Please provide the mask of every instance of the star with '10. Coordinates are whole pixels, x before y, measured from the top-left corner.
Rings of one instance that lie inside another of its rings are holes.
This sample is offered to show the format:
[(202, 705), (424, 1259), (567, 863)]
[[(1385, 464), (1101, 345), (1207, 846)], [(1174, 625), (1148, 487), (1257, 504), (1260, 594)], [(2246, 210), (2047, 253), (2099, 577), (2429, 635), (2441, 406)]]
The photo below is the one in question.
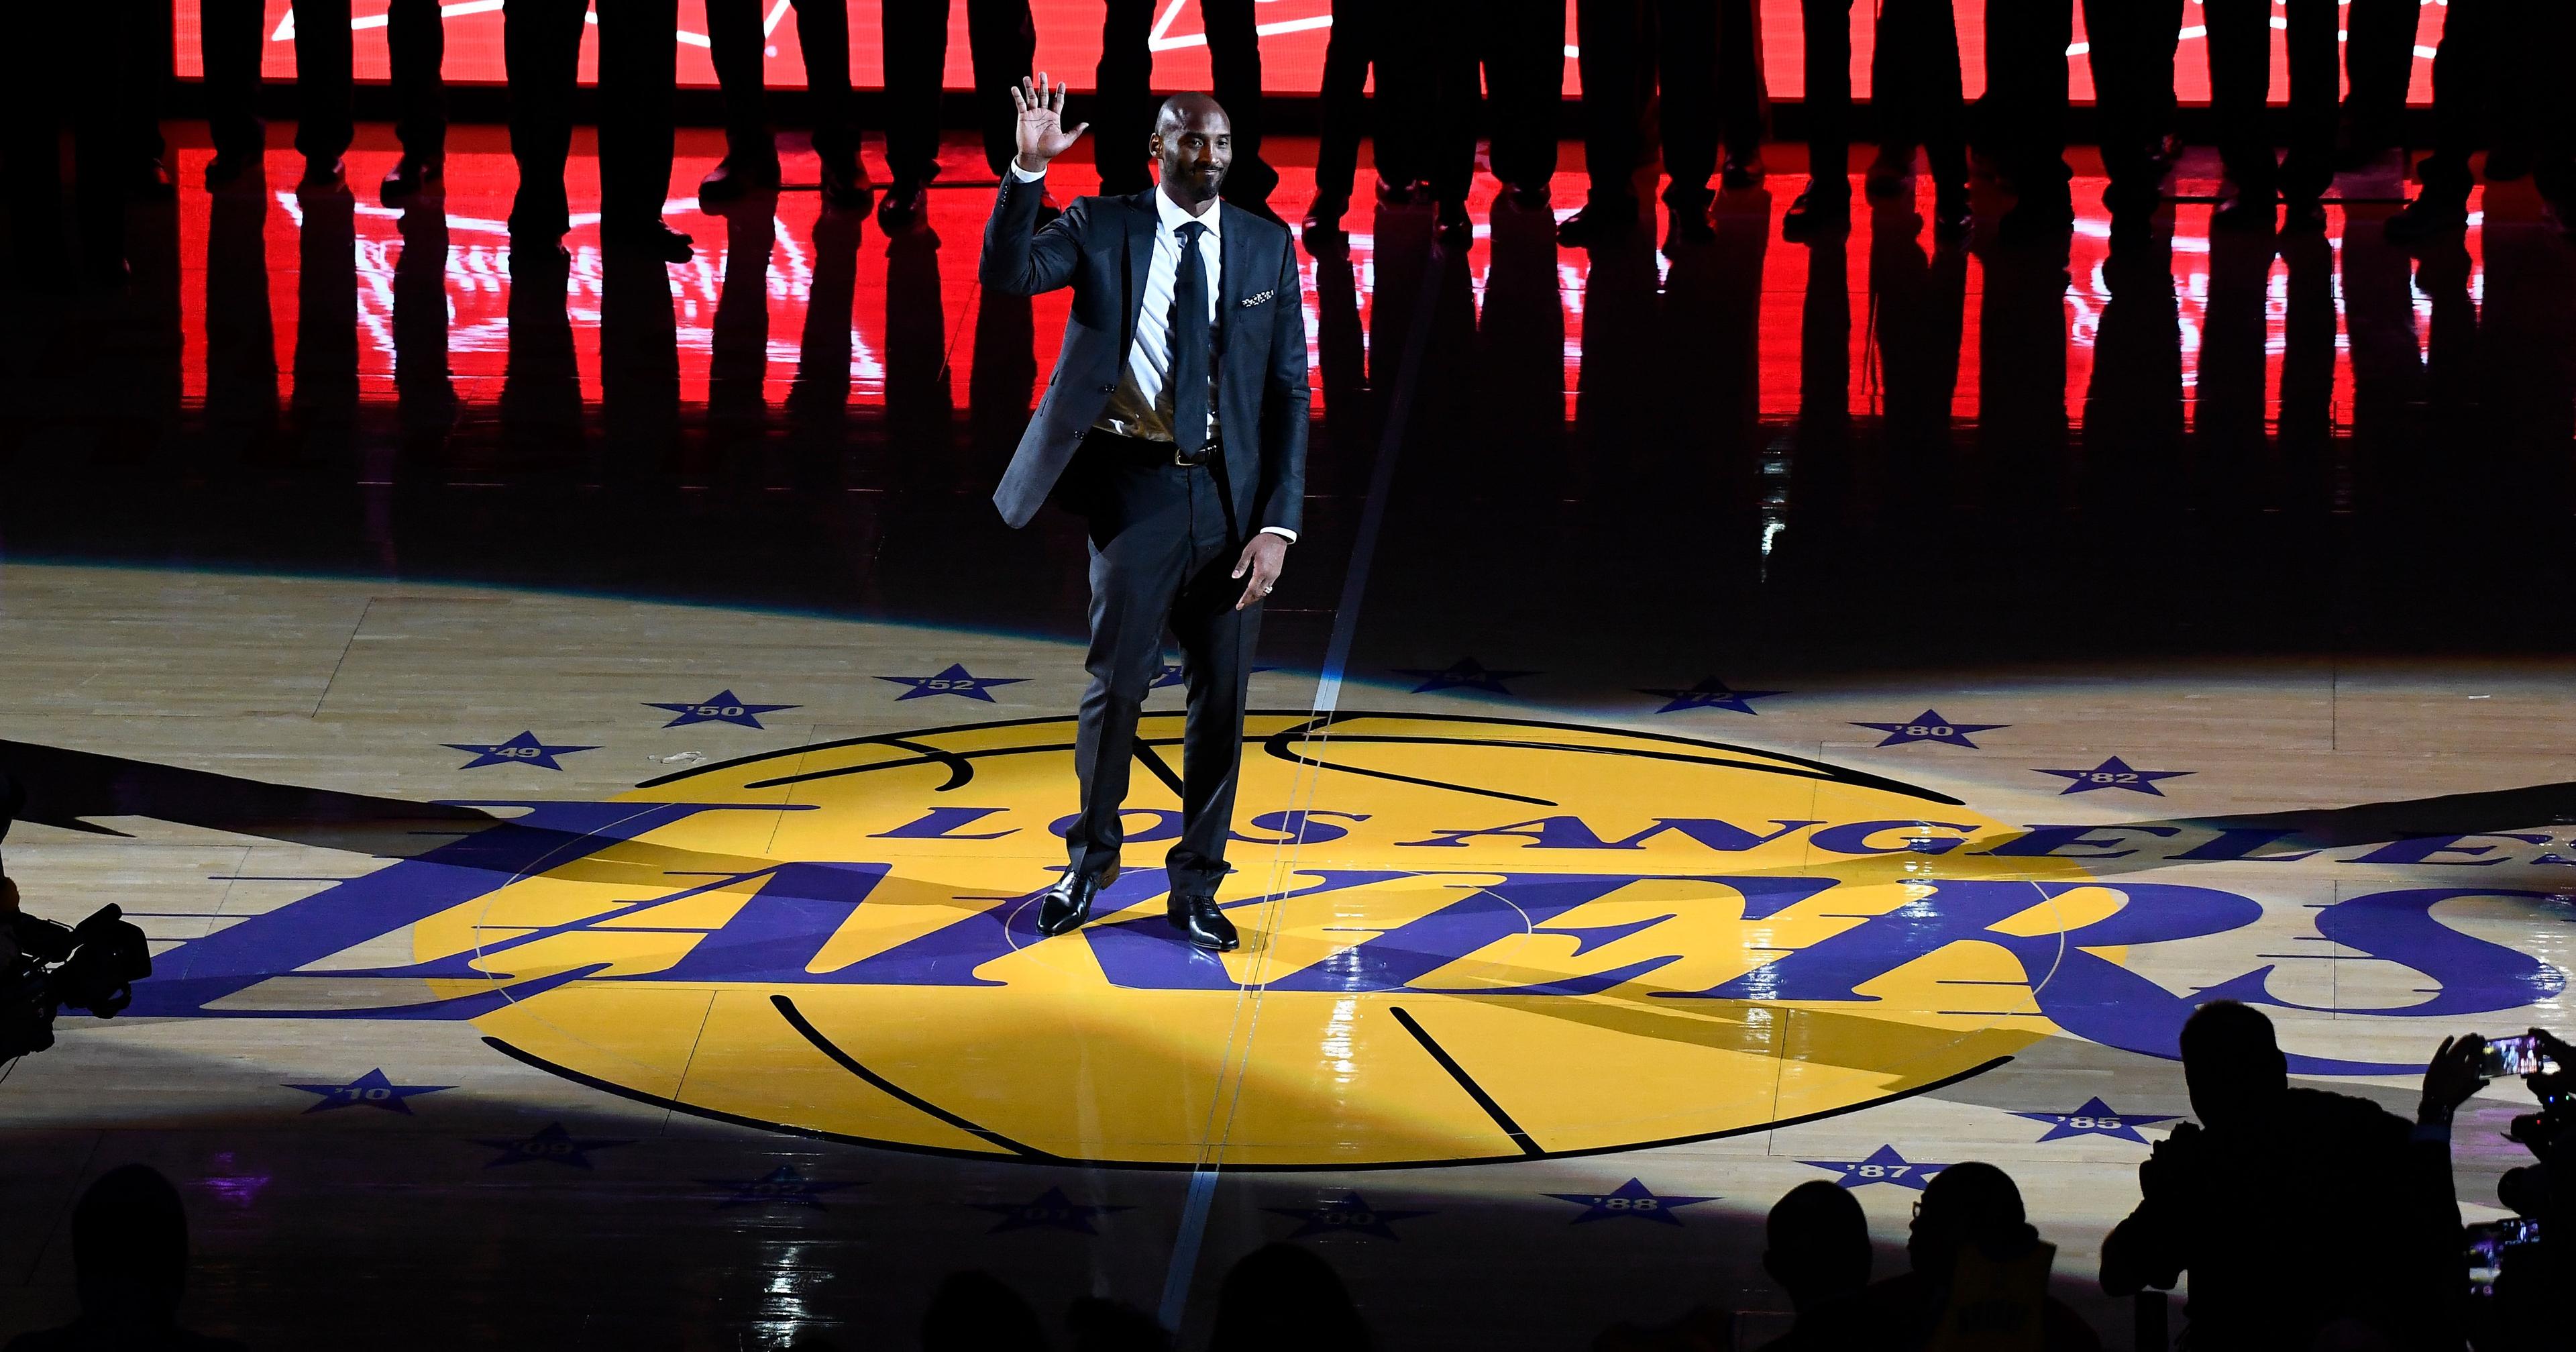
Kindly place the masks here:
[(1882, 1183), (1921, 1191), (1931, 1176), (1948, 1166), (1944, 1164), (1907, 1161), (1890, 1145), (1883, 1145), (1864, 1159), (1857, 1161), (1834, 1161), (1802, 1160), (1801, 1163), (1839, 1173), (1840, 1186), (1849, 1189)]
[(946, 695), (955, 696), (989, 703), (996, 703), (989, 691), (1000, 686), (1024, 682), (1027, 678), (994, 678), (973, 676), (959, 663), (953, 663), (936, 675), (920, 677), (900, 676), (882, 676), (877, 679), (912, 687), (897, 697), (897, 702)]
[(1634, 1218), (1678, 1227), (1682, 1222), (1675, 1212), (1681, 1208), (1721, 1199), (1716, 1196), (1656, 1195), (1638, 1179), (1632, 1178), (1610, 1193), (1594, 1195), (1574, 1194), (1545, 1194), (1554, 1199), (1578, 1204), (1586, 1209), (1569, 1224), (1583, 1224), (1607, 1219)]
[(1851, 725), (1880, 731), (1888, 735), (1876, 746), (1885, 747), (1920, 741), (1978, 749), (1969, 734), (2001, 729), (2011, 726), (1959, 723), (1945, 718), (1936, 710), (1928, 708), (1914, 719), (1895, 723), (1855, 722)]
[(505, 742), (496, 744), (443, 744), (451, 749), (473, 753), (476, 758), (460, 768), (467, 770), (496, 765), (526, 765), (560, 772), (563, 768), (555, 757), (598, 748), (594, 745), (567, 745), (545, 744), (531, 731), (524, 731)]
[(1328, 1234), (1354, 1234), (1401, 1241), (1392, 1228), (1393, 1223), (1435, 1214), (1426, 1210), (1385, 1210), (1370, 1206), (1358, 1192), (1352, 1191), (1340, 1198), (1328, 1200), (1321, 1206), (1309, 1208), (1268, 1207), (1270, 1213), (1298, 1220), (1299, 1226), (1286, 1237), (1293, 1240)]
[(765, 730), (758, 715), (799, 708), (803, 706), (783, 704), (754, 704), (741, 701), (729, 688), (703, 701), (676, 703), (645, 702), (646, 706), (671, 712), (676, 716), (661, 726), (672, 728), (712, 722), (731, 724), (757, 730)]
[(304, 1110), (306, 1115), (351, 1107), (366, 1106), (409, 1116), (413, 1112), (405, 1101), (409, 1097), (442, 1092), (455, 1086), (397, 1085), (392, 1083), (381, 1068), (376, 1068), (346, 1084), (287, 1084), (282, 1086), (317, 1095), (322, 1099)]
[(2174, 1119), (2175, 1115), (2147, 1115), (2118, 1113), (2097, 1096), (2089, 1099), (2080, 1107), (2069, 1112), (2017, 1112), (2015, 1116), (2050, 1124), (2051, 1129), (2038, 1140), (2042, 1142), (2086, 1134), (2099, 1134), (2144, 1144), (2144, 1138), (2138, 1134), (2136, 1127)]

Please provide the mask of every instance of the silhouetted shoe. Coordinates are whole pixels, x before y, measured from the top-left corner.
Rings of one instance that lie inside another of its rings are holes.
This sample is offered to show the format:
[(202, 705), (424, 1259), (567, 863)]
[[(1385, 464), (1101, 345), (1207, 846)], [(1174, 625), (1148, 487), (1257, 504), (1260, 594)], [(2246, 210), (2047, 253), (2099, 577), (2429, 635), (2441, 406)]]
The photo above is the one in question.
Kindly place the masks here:
[(2248, 232), (2273, 230), (2275, 223), (2275, 199), (2269, 194), (2254, 194), (2240, 191), (2226, 198), (2213, 210), (2212, 223), (2217, 228)]
[(1513, 206), (1523, 210), (1547, 210), (1552, 208), (1552, 198), (1551, 185), (1544, 181), (1534, 183), (1510, 184), (1506, 196)]
[(927, 211), (926, 183), (897, 179), (877, 205), (877, 218), (880, 226), (889, 231), (903, 229), (920, 219)]
[(667, 263), (688, 262), (694, 254), (692, 237), (657, 219), (650, 222), (602, 230), (602, 241), (605, 248), (614, 251), (627, 251), (656, 258)]
[(2465, 193), (2449, 193), (2426, 189), (2399, 211), (2387, 219), (2383, 228), (2386, 237), (2393, 242), (2404, 244), (2462, 236), (2466, 229)]
[(2286, 199), (2280, 224), (2283, 232), (2307, 230), (2322, 231), (2326, 225), (2326, 215), (2322, 202), (2313, 196)]
[(1953, 241), (1966, 238), (1973, 225), (1974, 217), (1968, 190), (1964, 184), (1937, 188), (1932, 222), (1936, 240)]
[(1721, 164), (1720, 181), (1724, 188), (1736, 190), (1750, 189), (1759, 185), (1765, 180), (1767, 170), (1758, 152), (1730, 153)]
[(776, 192), (780, 182), (780, 167), (774, 158), (764, 161), (727, 155), (700, 182), (698, 196), (700, 203), (722, 202), (737, 199), (756, 193)]
[(441, 162), (404, 155), (382, 181), (380, 191), (381, 199), (388, 204), (421, 192), (430, 181), (442, 176)]
[(161, 159), (155, 157), (143, 160), (136, 168), (130, 183), (129, 194), (137, 200), (166, 201), (176, 196), (176, 178)]
[(1914, 170), (1910, 151), (1901, 161), (1882, 149), (1864, 173), (1864, 194), (1872, 200), (1910, 196), (1913, 190)]
[(1320, 237), (1340, 237), (1343, 233), (1342, 219), (1348, 208), (1348, 199), (1337, 195), (1319, 193), (1312, 201), (1301, 225), (1301, 236), (1310, 240)]
[(1217, 952), (1233, 951), (1240, 944), (1237, 930), (1217, 905), (1212, 895), (1190, 895), (1174, 892), (1167, 903), (1167, 919), (1194, 947)]
[(1668, 233), (1665, 248), (1668, 253), (1675, 245), (1696, 245), (1714, 243), (1715, 233), (1710, 214), (1710, 205), (1706, 200), (1668, 201)]
[[(822, 156), (820, 168), (820, 195), (827, 208), (863, 213), (870, 209), (874, 200), (873, 185), (855, 152)], [(1041, 224), (1048, 218), (1042, 208)]]
[(1438, 240), (1443, 246), (1454, 249), (1467, 247), (1472, 240), (1473, 227), (1464, 202), (1442, 202), (1438, 207), (1435, 228)]
[(1822, 190), (1812, 186), (1796, 197), (1784, 216), (1782, 227), (1783, 237), (1793, 241), (1819, 238), (1847, 230), (1849, 223), (1849, 197), (1847, 191)]
[(1090, 873), (1079, 873), (1069, 869), (1042, 897), (1037, 927), (1041, 935), (1054, 936), (1069, 932), (1089, 919), (1098, 892), (1116, 881), (1120, 867), (1114, 863), (1104, 869)]
[(1586, 206), (1559, 223), (1557, 233), (1559, 243), (1571, 247), (1599, 247), (1632, 237), (1637, 227), (1637, 213), (1634, 205), (1594, 203)]
[(205, 173), (206, 186), (210, 189), (224, 187), (240, 181), (257, 161), (257, 151), (218, 150), (208, 163)]
[(1403, 206), (1415, 204), (1419, 200), (1417, 184), (1410, 181), (1398, 183), (1381, 176), (1375, 182), (1375, 196), (1378, 203), (1385, 206)]
[(326, 186), (342, 183), (345, 178), (344, 162), (336, 156), (325, 162), (308, 156), (300, 185), (311, 187)]

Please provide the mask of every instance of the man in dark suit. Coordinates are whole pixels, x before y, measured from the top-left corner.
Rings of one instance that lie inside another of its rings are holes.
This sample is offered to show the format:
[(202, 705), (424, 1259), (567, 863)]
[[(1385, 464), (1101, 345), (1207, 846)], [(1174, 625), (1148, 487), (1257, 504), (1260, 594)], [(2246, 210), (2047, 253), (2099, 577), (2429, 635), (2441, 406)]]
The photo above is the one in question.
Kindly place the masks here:
[(1070, 286), (1075, 299), (1051, 384), (993, 499), (1008, 524), (1023, 527), (1051, 494), (1087, 519), (1091, 542), (1090, 687), (1082, 703), (1075, 753), (1082, 808), (1066, 833), (1070, 864), (1042, 903), (1038, 928), (1051, 936), (1077, 928), (1120, 868), (1121, 821), (1141, 704), (1158, 669), (1167, 624), (1182, 641), (1188, 713), (1182, 760), (1183, 832), (1168, 854), (1169, 918), (1193, 945), (1221, 952), (1236, 947), (1236, 932), (1215, 903), (1232, 823), (1244, 704), (1260, 614), (1301, 523), (1308, 402), (1306, 343), (1295, 251), (1286, 228), (1218, 198), (1234, 151), (1226, 111), (1205, 95), (1180, 94), (1164, 102), (1149, 141), (1161, 186), (1128, 196), (1083, 197), (1034, 234), (1046, 166), (1089, 126), (1062, 127), (1063, 90), (1043, 77), (1018, 89), (1017, 152), (988, 224), (979, 276), (989, 290), (1025, 296)]
[[(609, 249), (683, 263), (693, 255), (691, 239), (662, 220), (674, 155), (677, 0), (623, 0), (600, 4), (598, 58), (601, 241)], [(570, 225), (565, 183), (580, 46), (590, 0), (504, 0), (504, 57), (510, 97), (510, 140), (520, 179), (509, 219), (514, 254), (529, 248), (557, 250)]]
[[(780, 163), (766, 114), (764, 57), (767, 41), (761, 0), (707, 0), (708, 39), (724, 105), (727, 154), (700, 182), (700, 202), (716, 203), (778, 189)], [(872, 189), (858, 156), (859, 138), (852, 115), (847, 0), (798, 0), (795, 9), (798, 40), (805, 71), (812, 145), (820, 161), (820, 192), (829, 206), (866, 210)]]

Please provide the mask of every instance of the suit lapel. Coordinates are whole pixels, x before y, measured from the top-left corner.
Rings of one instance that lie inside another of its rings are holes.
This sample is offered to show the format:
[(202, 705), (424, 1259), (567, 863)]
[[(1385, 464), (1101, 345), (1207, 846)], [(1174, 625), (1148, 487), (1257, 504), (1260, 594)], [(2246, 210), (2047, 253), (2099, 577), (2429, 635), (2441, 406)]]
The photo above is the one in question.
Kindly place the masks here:
[(1128, 205), (1124, 246), (1126, 305), (1118, 359), (1123, 363), (1133, 344), (1137, 318), (1141, 311), (1159, 219), (1152, 195), (1159, 189), (1149, 188), (1145, 193), (1124, 198)]

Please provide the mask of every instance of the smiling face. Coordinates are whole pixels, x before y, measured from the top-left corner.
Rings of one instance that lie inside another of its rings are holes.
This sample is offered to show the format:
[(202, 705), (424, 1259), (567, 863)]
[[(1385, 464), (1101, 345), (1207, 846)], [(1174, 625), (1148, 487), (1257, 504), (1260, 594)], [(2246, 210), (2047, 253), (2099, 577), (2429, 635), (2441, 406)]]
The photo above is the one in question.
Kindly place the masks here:
[(1230, 166), (1232, 151), (1230, 122), (1221, 106), (1202, 94), (1176, 95), (1163, 104), (1150, 145), (1165, 192), (1182, 205), (1200, 205), (1214, 199)]

